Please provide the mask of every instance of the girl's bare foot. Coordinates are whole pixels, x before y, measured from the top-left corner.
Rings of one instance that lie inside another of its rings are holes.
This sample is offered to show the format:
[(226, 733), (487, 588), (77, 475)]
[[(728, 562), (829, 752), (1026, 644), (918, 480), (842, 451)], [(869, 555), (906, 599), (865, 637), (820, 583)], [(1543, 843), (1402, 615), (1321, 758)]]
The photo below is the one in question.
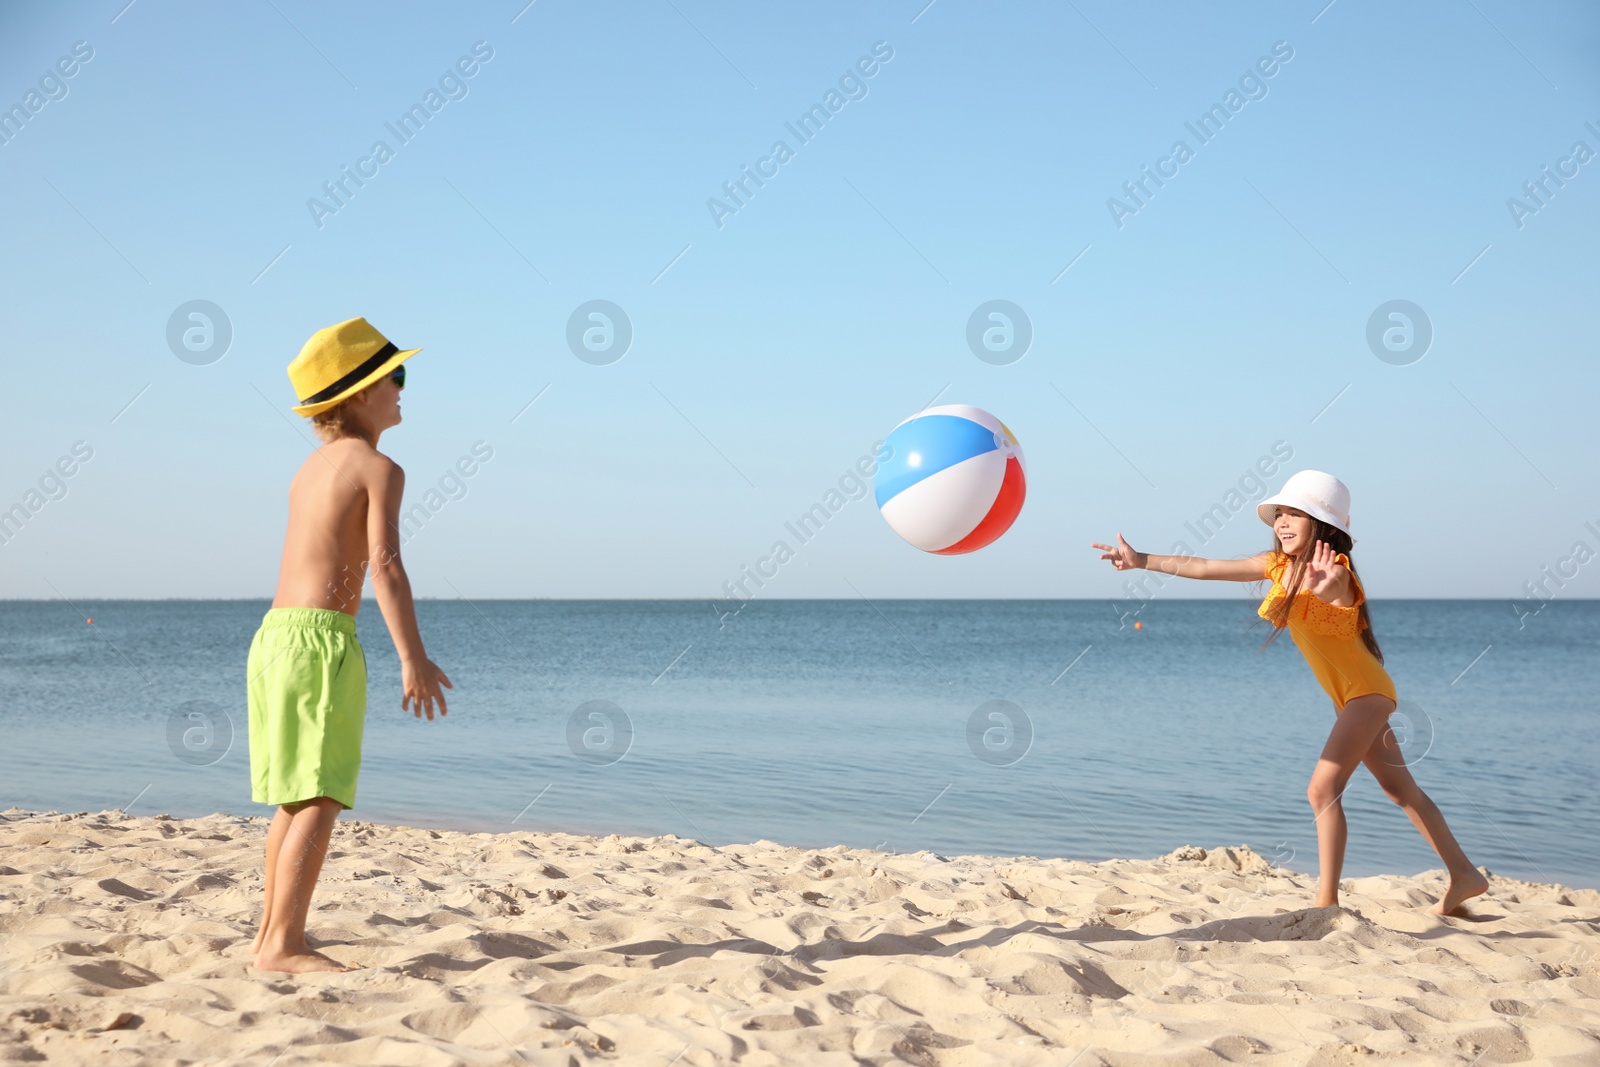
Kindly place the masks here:
[(1490, 887), (1488, 881), (1481, 872), (1474, 868), (1452, 876), (1446, 892), (1440, 902), (1429, 911), (1441, 915), (1467, 915), (1461, 903), (1474, 896), (1482, 894)]
[(263, 953), (256, 956), (252, 966), (259, 970), (292, 973), (331, 972), (345, 972), (353, 969), (321, 953), (308, 949), (301, 952)]

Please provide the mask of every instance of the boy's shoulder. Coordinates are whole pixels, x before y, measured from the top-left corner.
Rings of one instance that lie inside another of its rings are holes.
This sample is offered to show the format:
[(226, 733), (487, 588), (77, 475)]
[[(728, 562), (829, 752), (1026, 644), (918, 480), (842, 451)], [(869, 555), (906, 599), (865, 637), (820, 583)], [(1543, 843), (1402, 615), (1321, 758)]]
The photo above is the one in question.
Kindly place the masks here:
[(306, 460), (306, 465), (318, 462), (330, 462), (339, 470), (349, 475), (384, 479), (403, 472), (399, 465), (390, 457), (379, 451), (365, 439), (346, 436), (324, 443)]

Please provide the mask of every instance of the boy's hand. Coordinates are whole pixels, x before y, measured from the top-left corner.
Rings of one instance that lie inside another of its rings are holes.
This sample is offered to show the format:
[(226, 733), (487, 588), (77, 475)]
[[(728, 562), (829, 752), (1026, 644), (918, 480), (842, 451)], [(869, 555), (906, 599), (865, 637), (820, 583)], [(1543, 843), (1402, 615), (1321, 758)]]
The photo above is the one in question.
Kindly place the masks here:
[(1118, 532), (1118, 546), (1094, 543), (1090, 546), (1107, 552), (1099, 558), (1112, 561), (1114, 568), (1119, 571), (1145, 568), (1149, 554), (1138, 552), (1131, 547)]
[(442, 670), (429, 660), (425, 659), (419, 663), (402, 663), (402, 677), (403, 687), (402, 710), (414, 709), (414, 717), (420, 718), (425, 710), (429, 722), (434, 719), (434, 701), (438, 702), (440, 717), (447, 715), (446, 701), (438, 686), (454, 689), (452, 684)]

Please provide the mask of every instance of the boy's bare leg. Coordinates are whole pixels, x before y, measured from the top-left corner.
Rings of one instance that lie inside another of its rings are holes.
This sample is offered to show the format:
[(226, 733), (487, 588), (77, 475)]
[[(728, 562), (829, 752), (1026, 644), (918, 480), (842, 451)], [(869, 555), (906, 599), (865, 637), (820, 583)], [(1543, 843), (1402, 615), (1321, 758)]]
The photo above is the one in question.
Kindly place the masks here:
[(282, 844), (292, 821), (292, 813), (280, 805), (270, 825), (266, 843), (263, 917), (251, 949), (252, 958), (260, 954), (264, 936), (271, 919), (277, 867)]
[(306, 946), (304, 934), (311, 900), (341, 804), (331, 798), (319, 797), (296, 805), (284, 806), (292, 815), (280, 849), (276, 866), (273, 897), (267, 908), (268, 921), (262, 933), (261, 948), (253, 964), (257, 969), (297, 973), (313, 971), (343, 971), (349, 968)]

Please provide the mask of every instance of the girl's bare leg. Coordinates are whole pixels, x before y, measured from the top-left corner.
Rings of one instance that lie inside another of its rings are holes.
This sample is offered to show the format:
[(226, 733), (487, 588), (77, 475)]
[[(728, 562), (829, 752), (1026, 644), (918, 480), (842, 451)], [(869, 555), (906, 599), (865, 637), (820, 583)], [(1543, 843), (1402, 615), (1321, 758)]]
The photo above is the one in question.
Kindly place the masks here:
[(251, 949), (252, 958), (260, 954), (264, 934), (271, 920), (275, 883), (275, 875), (283, 840), (292, 821), (292, 815), (286, 808), (279, 806), (269, 827), (266, 845), (263, 917)]
[(1340, 711), (1308, 785), (1307, 796), (1314, 812), (1318, 837), (1319, 865), (1319, 884), (1315, 902), (1316, 907), (1337, 905), (1338, 889), (1347, 838), (1347, 825), (1341, 802), (1342, 795), (1352, 774), (1379, 735), (1387, 729), (1387, 718), (1396, 706), (1394, 701), (1378, 693), (1349, 700)]
[(327, 797), (318, 798), (285, 807), (291, 812), (291, 820), (281, 845), (275, 875), (274, 896), (268, 907), (269, 921), (262, 934), (261, 949), (254, 962), (256, 969), (293, 972), (349, 969), (334, 960), (309, 948), (305, 943), (304, 934), (310, 903), (336, 819), (342, 808), (339, 802)]
[(1404, 755), (1393, 732), (1386, 729), (1373, 743), (1363, 760), (1388, 797), (1402, 808), (1424, 838), (1445, 863), (1451, 881), (1440, 901), (1431, 911), (1440, 915), (1465, 914), (1461, 902), (1488, 890), (1488, 880), (1471, 864), (1451, 832), (1440, 810), (1416, 783), (1404, 761)]

